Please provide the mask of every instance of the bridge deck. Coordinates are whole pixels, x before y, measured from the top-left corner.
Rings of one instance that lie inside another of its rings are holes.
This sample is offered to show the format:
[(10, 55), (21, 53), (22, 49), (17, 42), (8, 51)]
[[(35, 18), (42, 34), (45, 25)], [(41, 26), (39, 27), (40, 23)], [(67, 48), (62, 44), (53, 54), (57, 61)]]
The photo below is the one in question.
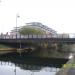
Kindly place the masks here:
[(10, 43), (19, 43), (32, 42), (56, 42), (59, 43), (57, 42), (62, 43), (75, 43), (75, 38), (16, 38), (18, 39), (15, 38), (13, 39), (0, 39), (0, 44), (1, 42)]

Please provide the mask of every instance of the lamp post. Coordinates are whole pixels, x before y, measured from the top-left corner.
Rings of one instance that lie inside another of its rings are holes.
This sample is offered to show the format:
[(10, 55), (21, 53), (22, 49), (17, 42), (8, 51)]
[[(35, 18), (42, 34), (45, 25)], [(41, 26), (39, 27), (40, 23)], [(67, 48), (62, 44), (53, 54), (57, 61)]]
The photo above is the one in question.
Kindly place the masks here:
[(17, 22), (18, 20), (17, 19), (20, 17), (17, 13), (16, 17), (16, 40), (17, 38)]
[[(17, 13), (16, 18), (16, 41), (17, 39), (17, 31), (18, 33), (17, 29), (17, 25), (18, 19), (20, 17)], [(20, 49), (21, 47), (21, 40), (20, 42)], [(21, 55), (21, 50), (20, 52), (20, 57)]]
[(15, 75), (16, 75), (16, 63), (14, 64), (15, 66), (15, 70), (14, 68)]

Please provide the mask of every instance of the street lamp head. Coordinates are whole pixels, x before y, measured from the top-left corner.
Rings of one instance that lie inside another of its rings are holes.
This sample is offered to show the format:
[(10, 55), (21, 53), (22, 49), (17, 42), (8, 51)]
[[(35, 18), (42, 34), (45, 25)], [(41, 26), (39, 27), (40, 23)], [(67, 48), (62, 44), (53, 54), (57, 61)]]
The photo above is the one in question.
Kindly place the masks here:
[(20, 17), (18, 13), (17, 16), (18, 19)]

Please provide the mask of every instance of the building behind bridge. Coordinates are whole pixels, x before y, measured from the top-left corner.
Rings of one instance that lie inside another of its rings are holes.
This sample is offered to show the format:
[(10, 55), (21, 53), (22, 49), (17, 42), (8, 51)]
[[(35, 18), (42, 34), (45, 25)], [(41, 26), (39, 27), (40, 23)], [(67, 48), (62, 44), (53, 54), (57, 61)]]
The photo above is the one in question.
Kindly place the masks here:
[(40, 29), (45, 31), (47, 35), (48, 34), (55, 34), (53, 35), (57, 34), (57, 32), (51, 28), (48, 27), (48, 26), (41, 24), (43, 23), (37, 22), (29, 22), (31, 23), (26, 23), (27, 27), (30, 27)]
[[(24, 27), (28, 27), (26, 28), (30, 27), (28, 28), (40, 29), (46, 32), (46, 34), (51, 35), (56, 35), (58, 33), (56, 31), (51, 28), (48, 27), (48, 26), (41, 24), (43, 23), (37, 22), (29, 22), (31, 23), (26, 23), (26, 25)], [(11, 30), (10, 34), (15, 35), (17, 34), (18, 36), (20, 28), (22, 28), (24, 26), (20, 27), (17, 27), (17, 30), (16, 27), (12, 30)]]
[(41, 24), (43, 23), (37, 22), (29, 22), (31, 23), (26, 23), (26, 25), (24, 26), (18, 27), (16, 28), (15, 26), (13, 30), (11, 30), (10, 34), (6, 33), (6, 34), (1, 33), (0, 36), (0, 37), (4, 37), (4, 36), (8, 38), (12, 37), (13, 35), (16, 39), (16, 34), (17, 36), (20, 35), (19, 30), (24, 27), (38, 29), (40, 29), (46, 32), (46, 33), (42, 35), (46, 35), (45, 34), (50, 38), (52, 37), (55, 38), (69, 38), (70, 37), (69, 34), (64, 34), (66, 33), (62, 34), (59, 34), (54, 30), (53, 29), (48, 27), (48, 26)]

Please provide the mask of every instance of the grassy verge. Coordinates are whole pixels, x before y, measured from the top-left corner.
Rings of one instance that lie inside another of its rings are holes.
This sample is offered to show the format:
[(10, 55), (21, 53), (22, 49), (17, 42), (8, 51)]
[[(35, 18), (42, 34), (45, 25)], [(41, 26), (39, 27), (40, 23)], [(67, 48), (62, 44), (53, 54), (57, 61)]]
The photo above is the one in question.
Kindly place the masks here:
[(0, 44), (0, 49), (5, 48), (11, 48), (11, 47), (4, 45)]
[(11, 50), (14, 49), (9, 46), (5, 46), (7, 45), (0, 44), (0, 51), (9, 50)]

